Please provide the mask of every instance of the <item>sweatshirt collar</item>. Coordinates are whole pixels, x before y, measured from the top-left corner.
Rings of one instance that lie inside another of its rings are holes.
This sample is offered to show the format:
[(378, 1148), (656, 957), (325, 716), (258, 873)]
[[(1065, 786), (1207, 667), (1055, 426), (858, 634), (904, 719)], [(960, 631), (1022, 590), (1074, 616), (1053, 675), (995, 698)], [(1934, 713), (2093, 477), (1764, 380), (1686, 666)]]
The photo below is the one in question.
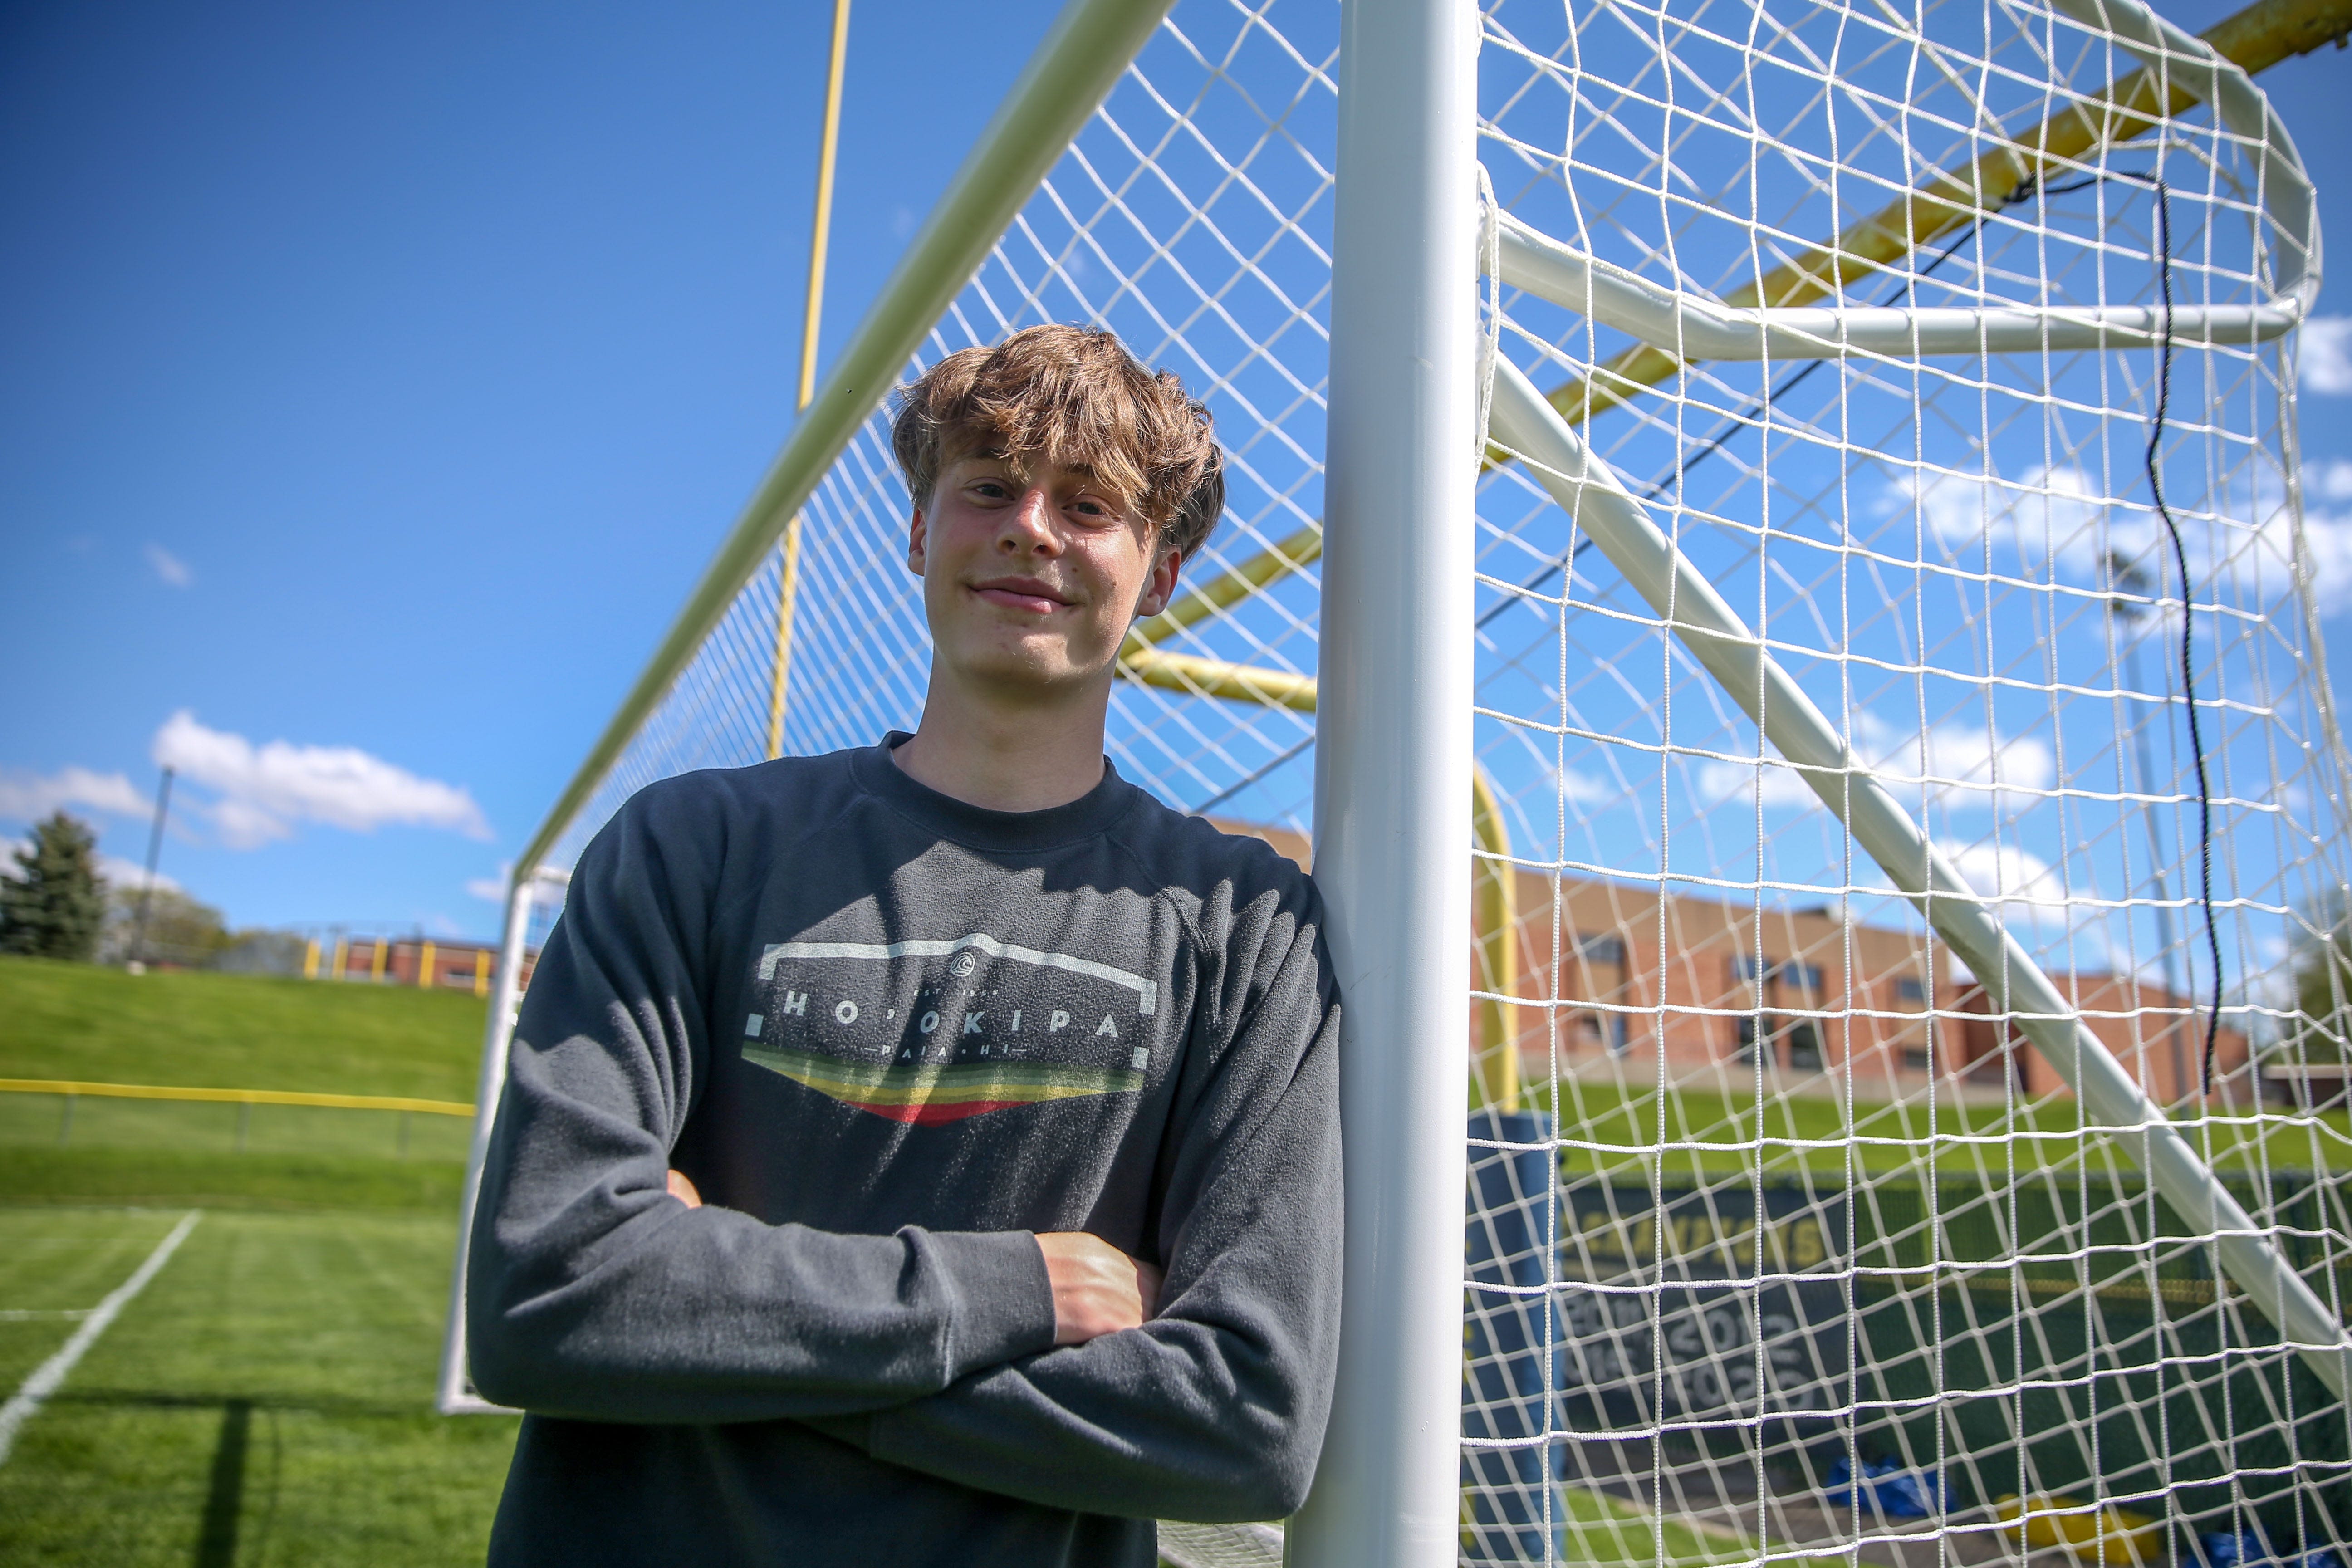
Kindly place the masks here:
[(1130, 810), (1139, 791), (1121, 777), (1107, 756), (1101, 781), (1083, 796), (1064, 805), (1034, 812), (1004, 812), (975, 805), (928, 787), (898, 767), (889, 753), (911, 736), (908, 731), (890, 731), (879, 744), (852, 752), (853, 771), (860, 786), (921, 827), (971, 848), (988, 852), (1021, 854), (1049, 849), (1102, 834)]

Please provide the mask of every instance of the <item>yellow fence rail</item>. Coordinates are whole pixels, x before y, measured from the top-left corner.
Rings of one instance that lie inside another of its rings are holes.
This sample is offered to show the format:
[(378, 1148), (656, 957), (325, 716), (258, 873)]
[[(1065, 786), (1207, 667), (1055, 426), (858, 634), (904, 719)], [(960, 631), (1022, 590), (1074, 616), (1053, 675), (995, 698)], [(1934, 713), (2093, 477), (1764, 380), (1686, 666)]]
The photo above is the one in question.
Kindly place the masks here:
[(365, 1096), (260, 1089), (195, 1088), (58, 1080), (0, 1079), (0, 1093), (23, 1093), (88, 1097), (296, 1106), (408, 1112), (472, 1118), (476, 1108), (469, 1103), (403, 1097)]

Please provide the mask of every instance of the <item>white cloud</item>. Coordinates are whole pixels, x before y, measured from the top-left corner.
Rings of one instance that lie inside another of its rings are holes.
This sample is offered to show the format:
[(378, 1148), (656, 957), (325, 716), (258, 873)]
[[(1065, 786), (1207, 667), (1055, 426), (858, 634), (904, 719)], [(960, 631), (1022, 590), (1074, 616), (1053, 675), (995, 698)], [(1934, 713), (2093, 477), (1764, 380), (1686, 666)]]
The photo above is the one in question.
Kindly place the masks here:
[[(1856, 716), (1853, 745), (1872, 772), (1908, 806), (1914, 805), (1923, 784), (1937, 803), (1952, 808), (1991, 807), (2014, 792), (2048, 790), (2057, 782), (2054, 751), (2039, 736), (2008, 737), (1982, 726), (1954, 720), (1922, 731), (1895, 726), (1865, 710)], [(1759, 773), (1752, 764), (1717, 761), (1702, 765), (1699, 777), (1701, 793), (1716, 800), (1744, 799), (1759, 789), (1765, 809), (1791, 809), (1815, 805), (1819, 799), (1804, 774), (1776, 757), (1767, 759)]]
[(497, 876), (470, 879), (464, 885), (464, 890), (473, 898), (503, 906), (508, 899), (513, 863), (502, 861)]
[(188, 564), (161, 545), (151, 542), (144, 547), (146, 560), (161, 580), (170, 586), (185, 589), (194, 582), (194, 573)]
[(2014, 903), (2039, 909), (2063, 909), (2066, 903), (2065, 890), (2050, 863), (2014, 845), (1984, 842), (1966, 843), (1945, 838), (1937, 844), (1973, 889), (1982, 896), (2004, 904)]
[(218, 796), (200, 808), (229, 847), (248, 848), (291, 836), (299, 823), (311, 821), (364, 833), (386, 824), (445, 828), (481, 839), (490, 836), (482, 813), (467, 790), (408, 772), (357, 748), (300, 745), (278, 739), (257, 746), (240, 735), (210, 730), (183, 710), (165, 721), (153, 739), (153, 759)]
[[(95, 857), (95, 870), (110, 888), (141, 889), (148, 884), (144, 864), (100, 851)], [(15, 880), (18, 873), (17, 854), (29, 851), (33, 842), (28, 837), (0, 840), (0, 878)], [(160, 891), (184, 891), (180, 884), (159, 869), (153, 883)]]
[(146, 816), (152, 805), (121, 773), (101, 774), (81, 767), (68, 766), (50, 776), (19, 770), (0, 770), (0, 819), (31, 822), (46, 817), (56, 810), (74, 806), (127, 816)]
[[(1966, 563), (1990, 542), (1996, 552), (1995, 571), (2050, 572), (2086, 586), (2106, 583), (2108, 559), (2135, 563), (2178, 591), (2170, 552), (2156, 514), (2142, 504), (2110, 494), (2085, 470), (2074, 465), (2036, 465), (2013, 479), (2001, 475), (1927, 474), (1906, 470), (1891, 475), (1874, 510), (1885, 519), (1917, 515), (1932, 537)], [(2293, 511), (2283, 479), (2266, 465), (2250, 464), (2231, 474), (2207, 495), (2173, 499), (2220, 517), (2175, 510), (2193, 573), (2209, 584), (2218, 569), (2275, 572), (2295, 557)], [(2352, 500), (2352, 463), (2337, 458), (2304, 469), (2303, 556), (2315, 582), (2334, 585), (2352, 580), (2352, 510), (2329, 505)], [(2135, 463), (2115, 483), (2144, 489), (2144, 475)], [(2340, 594), (2322, 602), (2322, 614), (2349, 600)]]
[(2300, 382), (2303, 392), (2335, 395), (2352, 392), (2352, 316), (2317, 316), (2307, 321), (2303, 327), (2300, 349)]
[(1622, 803), (1632, 792), (1613, 784), (1572, 769), (1565, 772), (1549, 770), (1555, 792), (1561, 799), (1572, 804), (1589, 805), (1606, 805)]
[[(147, 887), (147, 873), (143, 863), (101, 852), (97, 858), (99, 874), (112, 887), (119, 889), (140, 889)], [(185, 890), (174, 879), (159, 870), (154, 877), (154, 886), (158, 890), (177, 892)]]
[(1965, 557), (1988, 539), (2033, 572), (2062, 571), (2081, 582), (2097, 575), (2107, 552), (2138, 558), (2156, 542), (2158, 520), (2143, 507), (2101, 493), (2099, 481), (2071, 463), (2036, 463), (2013, 480), (2004, 475), (1963, 475), (1959, 472), (1900, 472), (1890, 479), (1876, 508), (1881, 517), (1905, 517), (1915, 511), (1938, 542)]
[(1937, 840), (1937, 847), (1948, 858), (1969, 885), (1990, 902), (1996, 919), (2032, 932), (2039, 946), (2062, 939), (2077, 956), (2095, 963), (2111, 963), (2113, 955), (2097, 927), (2069, 932), (2067, 889), (2052, 864), (2013, 844), (1967, 843), (1948, 838)]
[[(2352, 508), (2343, 504), (2352, 501), (2352, 460), (2334, 458), (2305, 466), (2302, 473), (2303, 510), (2302, 530), (2305, 554), (2315, 583), (2338, 588), (2352, 578)], [(2290, 552), (2294, 516), (2283, 494), (2270, 494), (2280, 487), (2265, 485), (2257, 500), (2263, 514), (2261, 528), (2283, 559)], [(2341, 594), (2319, 597), (2320, 613), (2326, 616), (2341, 599)]]
[(1954, 552), (1969, 552), (1988, 538), (2031, 566), (2046, 566), (2053, 561), (2078, 574), (2095, 570), (2105, 548), (2141, 535), (2154, 523), (2146, 512), (2105, 497), (2088, 472), (2074, 466), (2035, 464), (2014, 479), (1999, 475), (1937, 474), (1906, 471), (1892, 476), (1877, 509), (1884, 517), (1917, 513), (1936, 540)]
[(1819, 804), (1819, 798), (1805, 775), (1778, 758), (1776, 753), (1760, 764), (1717, 760), (1700, 765), (1698, 789), (1708, 800), (1749, 802), (1760, 795), (1760, 805), (1767, 810), (1801, 809)]

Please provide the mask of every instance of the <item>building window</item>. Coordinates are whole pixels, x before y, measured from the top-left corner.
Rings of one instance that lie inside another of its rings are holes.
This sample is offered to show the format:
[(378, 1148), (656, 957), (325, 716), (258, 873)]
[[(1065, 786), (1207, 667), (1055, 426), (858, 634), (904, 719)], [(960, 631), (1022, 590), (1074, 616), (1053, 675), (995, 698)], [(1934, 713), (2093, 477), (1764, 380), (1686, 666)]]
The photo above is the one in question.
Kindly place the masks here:
[(1925, 1005), (1927, 1000), (1927, 988), (1924, 981), (1916, 977), (1902, 977), (1897, 980), (1896, 988), (1899, 1001), (1905, 1004)]
[(1756, 1059), (1759, 1022), (1753, 1016), (1737, 1019), (1735, 1058), (1742, 1063), (1753, 1063)]
[(1818, 1070), (1822, 1067), (1823, 1056), (1819, 1030), (1815, 1024), (1808, 1022), (1795, 1025), (1788, 1033), (1788, 1065), (1793, 1071)]
[(1738, 983), (1756, 983), (1767, 978), (1773, 971), (1772, 962), (1760, 959), (1751, 954), (1741, 954), (1734, 957), (1731, 965), (1732, 978)]
[(1580, 934), (1577, 938), (1578, 952), (1586, 962), (1593, 964), (1622, 965), (1625, 963), (1626, 950), (1623, 939), (1611, 935)]
[(1930, 1065), (1930, 1055), (1928, 1049), (1922, 1047), (1905, 1047), (1901, 1054), (1902, 1066), (1907, 1070), (1926, 1072)]
[(1824, 977), (1822, 966), (1791, 961), (1779, 964), (1775, 976), (1783, 984), (1796, 986), (1810, 994), (1820, 994), (1823, 988)]

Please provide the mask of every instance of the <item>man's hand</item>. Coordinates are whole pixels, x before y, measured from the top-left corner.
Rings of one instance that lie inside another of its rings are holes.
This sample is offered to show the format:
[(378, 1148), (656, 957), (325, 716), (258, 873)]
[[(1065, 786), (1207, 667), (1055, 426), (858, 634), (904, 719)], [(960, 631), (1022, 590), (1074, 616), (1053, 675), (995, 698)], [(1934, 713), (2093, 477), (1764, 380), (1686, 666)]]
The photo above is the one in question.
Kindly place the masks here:
[[(1046, 1265), (1053, 1289), (1056, 1345), (1080, 1344), (1100, 1335), (1141, 1325), (1154, 1311), (1162, 1278), (1159, 1268), (1130, 1258), (1088, 1233), (1046, 1233), (1035, 1237)], [(687, 1175), (672, 1168), (667, 1173), (667, 1192), (690, 1208), (703, 1206), (698, 1189)]]
[(1130, 1258), (1088, 1233), (1045, 1233), (1036, 1237), (1052, 1283), (1057, 1345), (1079, 1344), (1103, 1334), (1139, 1326), (1152, 1315), (1162, 1281), (1159, 1268)]

